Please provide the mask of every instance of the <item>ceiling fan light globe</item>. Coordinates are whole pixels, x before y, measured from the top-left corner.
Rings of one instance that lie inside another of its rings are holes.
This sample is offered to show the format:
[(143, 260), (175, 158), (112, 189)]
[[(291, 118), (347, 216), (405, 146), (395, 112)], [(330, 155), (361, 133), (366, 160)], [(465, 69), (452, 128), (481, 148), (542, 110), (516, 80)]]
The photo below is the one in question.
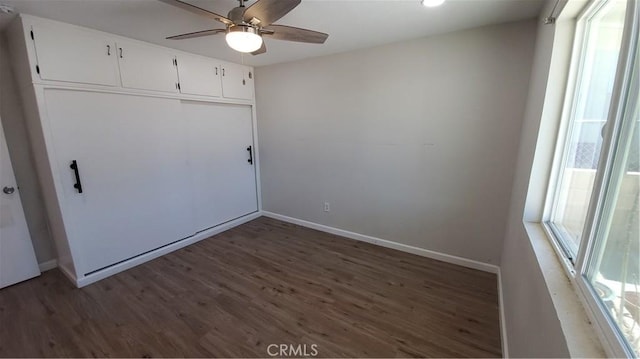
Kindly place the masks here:
[(441, 5), (446, 1), (444, 0), (421, 0), (422, 5), (426, 7), (436, 7)]
[(250, 53), (255, 51), (261, 48), (263, 40), (261, 36), (258, 34), (256, 29), (248, 26), (233, 26), (228, 31), (225, 38), (228, 45), (233, 49), (239, 52)]

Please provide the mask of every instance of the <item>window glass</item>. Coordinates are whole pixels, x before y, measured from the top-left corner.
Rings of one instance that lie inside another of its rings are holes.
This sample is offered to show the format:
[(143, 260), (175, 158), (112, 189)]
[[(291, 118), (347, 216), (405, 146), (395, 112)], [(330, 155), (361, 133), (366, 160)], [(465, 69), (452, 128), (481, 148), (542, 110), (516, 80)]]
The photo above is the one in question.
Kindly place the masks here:
[(635, 80), (626, 103), (625, 112), (614, 151), (613, 170), (606, 191), (601, 219), (596, 234), (587, 272), (587, 277), (610, 318), (614, 322), (636, 356), (640, 356), (640, 213), (639, 209), (640, 195), (640, 174), (637, 161), (640, 157), (640, 123), (638, 89), (640, 80), (637, 65), (631, 78)]
[(584, 43), (579, 66), (578, 76), (569, 123), (559, 181), (550, 221), (552, 228), (570, 259), (574, 259), (578, 251), (586, 218), (601, 150), (604, 130), (610, 107), (622, 37), (626, 4), (626, 1), (609, 1), (593, 12), (586, 22)]

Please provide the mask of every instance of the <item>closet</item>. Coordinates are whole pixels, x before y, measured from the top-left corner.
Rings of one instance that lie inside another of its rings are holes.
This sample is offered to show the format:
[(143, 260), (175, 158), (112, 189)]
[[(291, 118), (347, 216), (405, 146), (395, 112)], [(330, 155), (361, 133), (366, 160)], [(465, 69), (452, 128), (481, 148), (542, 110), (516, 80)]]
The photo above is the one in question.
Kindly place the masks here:
[(59, 256), (59, 267), (79, 286), (83, 286), (256, 217), (258, 212), (257, 157), (254, 134), (253, 68), (246, 67), (32, 16), (22, 15), (9, 29), (10, 45), (17, 65), (32, 143), (51, 225)]

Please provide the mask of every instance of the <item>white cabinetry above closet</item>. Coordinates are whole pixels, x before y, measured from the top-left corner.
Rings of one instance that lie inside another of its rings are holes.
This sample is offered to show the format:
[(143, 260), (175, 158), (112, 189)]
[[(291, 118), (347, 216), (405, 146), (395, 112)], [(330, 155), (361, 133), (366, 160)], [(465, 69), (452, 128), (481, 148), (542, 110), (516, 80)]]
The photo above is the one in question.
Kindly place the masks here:
[(63, 26), (56, 24), (49, 24), (39, 23), (33, 25), (29, 35), (34, 42), (37, 56), (36, 71), (42, 80), (47, 80), (113, 86), (118, 86), (120, 82), (116, 57), (115, 41), (105, 35), (70, 26)]
[(253, 99), (253, 92), (254, 88), (253, 83), (253, 70), (245, 66), (234, 64), (227, 64), (222, 66), (222, 80), (223, 94), (225, 98), (245, 99), (249, 100)]
[(126, 88), (147, 90), (151, 90), (174, 93), (178, 92), (178, 85), (177, 70), (175, 64), (175, 56), (173, 52), (167, 49), (138, 42), (122, 40), (120, 38), (117, 42), (117, 54), (120, 70), (122, 86)]
[(185, 94), (218, 97), (222, 96), (221, 79), (220, 81), (221, 67), (219, 62), (214, 60), (193, 55), (177, 55), (177, 63), (181, 93)]
[(134, 90), (153, 91), (191, 96), (232, 99), (231, 100), (253, 101), (254, 97), (253, 71), (252, 67), (217, 60), (85, 28), (24, 15), (29, 22), (26, 40), (34, 44), (28, 51), (34, 53), (30, 57), (34, 81), (47, 81), (64, 82), (115, 87)]

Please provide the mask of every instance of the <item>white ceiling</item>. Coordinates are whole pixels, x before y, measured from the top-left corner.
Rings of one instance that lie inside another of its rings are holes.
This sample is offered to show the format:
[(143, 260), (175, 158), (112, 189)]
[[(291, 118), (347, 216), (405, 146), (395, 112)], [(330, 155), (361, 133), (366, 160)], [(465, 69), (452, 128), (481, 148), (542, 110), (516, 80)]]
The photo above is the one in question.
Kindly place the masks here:
[[(416, 0), (305, 0), (296, 8), (276, 23), (300, 27), (328, 33), (330, 38), (322, 45), (296, 43), (267, 39), (268, 53), (256, 56), (245, 55), (243, 60), (239, 53), (229, 49), (221, 35), (179, 41), (165, 40), (165, 36), (213, 28), (223, 28), (222, 24), (155, 0), (0, 0), (0, 4), (10, 5), (18, 12), (66, 22), (207, 56), (259, 66), (336, 53), (435, 34), (536, 17), (543, 6), (544, 0), (447, 0), (444, 5), (436, 8), (425, 8)], [(223, 15), (239, 3), (235, 0), (186, 0), (193, 4)], [(10, 20), (10, 15), (1, 14), (0, 19), (0, 28)]]

